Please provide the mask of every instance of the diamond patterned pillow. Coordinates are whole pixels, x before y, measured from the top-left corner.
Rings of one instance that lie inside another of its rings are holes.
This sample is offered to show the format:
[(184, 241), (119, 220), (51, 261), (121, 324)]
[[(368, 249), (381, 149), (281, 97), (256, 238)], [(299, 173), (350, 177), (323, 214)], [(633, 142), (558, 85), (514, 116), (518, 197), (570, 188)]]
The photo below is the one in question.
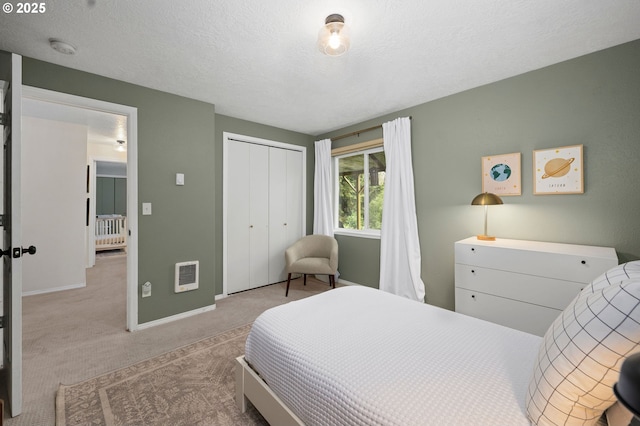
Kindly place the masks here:
[(581, 292), (554, 322), (544, 336), (530, 383), (526, 398), (527, 413), (534, 424), (539, 426), (556, 425), (594, 425), (606, 409), (616, 401), (612, 387), (618, 379), (621, 364), (628, 355), (640, 351), (640, 261), (634, 261), (614, 268), (596, 279)]

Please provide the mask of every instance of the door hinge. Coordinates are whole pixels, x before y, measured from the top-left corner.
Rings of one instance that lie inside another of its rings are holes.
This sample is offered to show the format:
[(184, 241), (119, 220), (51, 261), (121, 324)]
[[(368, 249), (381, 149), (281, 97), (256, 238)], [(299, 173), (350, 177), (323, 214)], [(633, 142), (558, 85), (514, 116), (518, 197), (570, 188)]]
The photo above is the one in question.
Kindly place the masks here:
[(0, 316), (0, 329), (4, 328), (4, 326), (5, 320), (4, 322), (5, 317), (4, 316)]
[(5, 226), (6, 215), (0, 215), (0, 226)]
[(9, 125), (10, 117), (11, 116), (7, 113), (0, 113), (0, 125), (4, 126)]

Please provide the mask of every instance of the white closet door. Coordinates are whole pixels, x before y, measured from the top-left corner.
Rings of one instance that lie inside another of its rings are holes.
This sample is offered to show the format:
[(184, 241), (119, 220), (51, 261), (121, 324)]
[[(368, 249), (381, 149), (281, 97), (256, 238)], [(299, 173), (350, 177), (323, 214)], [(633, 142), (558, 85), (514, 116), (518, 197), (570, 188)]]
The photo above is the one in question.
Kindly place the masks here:
[(227, 220), (227, 292), (232, 293), (268, 284), (269, 258), (268, 260), (269, 246), (268, 216), (266, 212), (268, 207), (268, 147), (242, 142), (233, 142), (228, 145), (227, 171), (228, 187), (227, 207), (228, 211)]
[(269, 283), (273, 283), (282, 281), (286, 278), (285, 273), (285, 263), (284, 252), (288, 246), (287, 229), (288, 225), (287, 218), (287, 192), (288, 188), (287, 183), (287, 156), (288, 150), (270, 147), (269, 152), (269, 227), (270, 231), (269, 240), (270, 265), (269, 272)]
[(269, 248), (270, 255), (269, 284), (286, 280), (285, 262), (284, 253), (287, 248), (303, 236), (302, 224), (302, 152), (271, 147), (270, 151), (269, 194), (269, 215), (270, 219)]
[(248, 267), (250, 268), (250, 284), (248, 288), (255, 288), (269, 283), (269, 219), (268, 215), (269, 201), (269, 147), (262, 145), (251, 144), (249, 166), (247, 171), (250, 176), (250, 244), (249, 248), (250, 260)]
[(250, 186), (249, 161), (251, 144), (235, 142), (228, 145), (227, 170), (228, 187), (227, 212), (227, 291), (231, 293), (248, 289), (250, 285), (249, 251), (250, 243)]
[(225, 216), (226, 228), (226, 259), (225, 263), (226, 289), (228, 294), (286, 280), (284, 252), (287, 248), (304, 235), (304, 208), (303, 204), (304, 184), (304, 154), (298, 150), (276, 147), (258, 143), (234, 141), (227, 144), (225, 170), (226, 212)]

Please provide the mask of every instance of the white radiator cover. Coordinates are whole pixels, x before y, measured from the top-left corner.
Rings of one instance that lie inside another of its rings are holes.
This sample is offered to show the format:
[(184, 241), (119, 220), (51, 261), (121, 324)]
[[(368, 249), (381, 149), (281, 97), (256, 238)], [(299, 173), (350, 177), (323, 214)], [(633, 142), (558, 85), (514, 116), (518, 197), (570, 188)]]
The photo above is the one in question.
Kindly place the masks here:
[(183, 292), (197, 289), (199, 284), (199, 261), (189, 261), (185, 262), (176, 263), (175, 268), (175, 293)]

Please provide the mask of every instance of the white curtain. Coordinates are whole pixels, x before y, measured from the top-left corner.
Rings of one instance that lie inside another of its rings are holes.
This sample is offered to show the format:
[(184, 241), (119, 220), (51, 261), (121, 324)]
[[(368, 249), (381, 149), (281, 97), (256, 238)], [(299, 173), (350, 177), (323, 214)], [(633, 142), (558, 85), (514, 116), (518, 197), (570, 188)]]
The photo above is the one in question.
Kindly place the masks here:
[(381, 290), (419, 301), (424, 301), (425, 293), (424, 284), (420, 276), (421, 270), (421, 257), (417, 223), (411, 149), (411, 121), (407, 116), (383, 124), (383, 139), (386, 162), (385, 187), (381, 233), (380, 286)]
[(314, 215), (313, 234), (318, 234), (334, 236), (332, 201), (332, 182), (331, 173), (332, 169), (331, 160), (331, 139), (325, 139), (315, 142), (315, 164), (314, 187)]

